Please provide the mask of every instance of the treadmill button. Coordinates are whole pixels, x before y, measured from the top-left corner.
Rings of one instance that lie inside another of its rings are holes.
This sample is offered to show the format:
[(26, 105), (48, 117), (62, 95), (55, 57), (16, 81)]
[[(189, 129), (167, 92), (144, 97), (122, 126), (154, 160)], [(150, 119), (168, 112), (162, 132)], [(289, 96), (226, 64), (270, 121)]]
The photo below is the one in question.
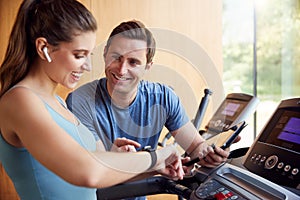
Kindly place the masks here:
[(298, 174), (299, 170), (298, 168), (294, 168), (292, 171), (292, 175), (294, 175), (294, 176)]
[(265, 163), (265, 168), (267, 169), (271, 169), (276, 165), (278, 161), (278, 157), (274, 155), (273, 155), (269, 157), (268, 158)]
[(282, 169), (284, 165), (284, 163), (282, 162), (280, 162), (277, 167), (278, 169)]
[(222, 192), (220, 192), (214, 195), (214, 197), (218, 200), (225, 200), (233, 196), (233, 193), (227, 190), (226, 190)]
[(266, 156), (263, 156), (260, 161), (262, 163), (266, 160)]
[(257, 155), (258, 154), (253, 154), (251, 158), (251, 161), (253, 161)]
[(256, 161), (258, 161), (261, 157), (261, 155), (259, 155), (256, 157)]
[(285, 172), (288, 172), (291, 168), (291, 166), (290, 165), (286, 165), (284, 169)]

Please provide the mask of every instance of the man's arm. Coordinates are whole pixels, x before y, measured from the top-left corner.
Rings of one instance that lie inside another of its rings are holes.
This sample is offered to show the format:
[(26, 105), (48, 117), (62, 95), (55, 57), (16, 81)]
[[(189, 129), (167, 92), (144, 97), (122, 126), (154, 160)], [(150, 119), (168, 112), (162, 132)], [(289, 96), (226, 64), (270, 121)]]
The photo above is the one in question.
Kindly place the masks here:
[(215, 167), (217, 166), (226, 160), (229, 155), (229, 149), (223, 150), (222, 149), (218, 147), (212, 148), (202, 137), (195, 128), (193, 124), (191, 122), (187, 122), (185, 125), (176, 130), (171, 132), (176, 141), (186, 152), (191, 158), (192, 159), (199, 158), (199, 164), (208, 167)]
[[(87, 95), (85, 96), (80, 94), (80, 92), (76, 91), (72, 93), (71, 93), (67, 96), (66, 103), (68, 107), (71, 111), (80, 121), (83, 124), (92, 132), (96, 140), (99, 140), (99, 137), (95, 128), (94, 123), (94, 118), (96, 118), (92, 116), (96, 113), (95, 112), (94, 99), (89, 99), (91, 98)], [(79, 94), (75, 93), (78, 92)]]

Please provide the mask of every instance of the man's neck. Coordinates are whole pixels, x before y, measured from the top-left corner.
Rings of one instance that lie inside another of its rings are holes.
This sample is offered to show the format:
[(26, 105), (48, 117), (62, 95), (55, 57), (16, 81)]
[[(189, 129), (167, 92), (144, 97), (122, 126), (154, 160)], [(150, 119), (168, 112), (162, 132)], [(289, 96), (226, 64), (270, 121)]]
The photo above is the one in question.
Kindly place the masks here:
[(131, 93), (127, 93), (113, 92), (114, 93), (109, 92), (109, 94), (112, 100), (113, 104), (120, 108), (125, 108), (129, 106), (135, 99), (137, 94), (137, 90), (133, 91), (129, 92)]

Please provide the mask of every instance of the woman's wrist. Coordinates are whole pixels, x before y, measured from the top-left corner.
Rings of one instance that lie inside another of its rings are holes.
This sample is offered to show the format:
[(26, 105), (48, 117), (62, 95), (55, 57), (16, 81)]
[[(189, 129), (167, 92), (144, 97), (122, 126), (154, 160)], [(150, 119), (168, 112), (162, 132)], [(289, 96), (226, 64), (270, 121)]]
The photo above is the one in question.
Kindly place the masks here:
[(147, 146), (143, 148), (143, 151), (145, 151), (149, 153), (151, 157), (151, 163), (148, 169), (149, 170), (151, 169), (156, 165), (157, 161), (157, 154), (155, 150), (156, 149), (152, 149), (151, 146)]

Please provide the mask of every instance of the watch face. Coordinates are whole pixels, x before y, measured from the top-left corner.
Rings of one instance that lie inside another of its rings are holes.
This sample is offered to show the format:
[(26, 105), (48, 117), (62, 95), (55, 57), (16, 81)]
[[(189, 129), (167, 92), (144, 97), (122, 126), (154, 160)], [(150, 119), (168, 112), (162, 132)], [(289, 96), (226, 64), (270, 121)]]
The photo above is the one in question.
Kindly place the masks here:
[(142, 149), (145, 151), (150, 151), (148, 152), (152, 151), (156, 151), (150, 146), (146, 146)]

